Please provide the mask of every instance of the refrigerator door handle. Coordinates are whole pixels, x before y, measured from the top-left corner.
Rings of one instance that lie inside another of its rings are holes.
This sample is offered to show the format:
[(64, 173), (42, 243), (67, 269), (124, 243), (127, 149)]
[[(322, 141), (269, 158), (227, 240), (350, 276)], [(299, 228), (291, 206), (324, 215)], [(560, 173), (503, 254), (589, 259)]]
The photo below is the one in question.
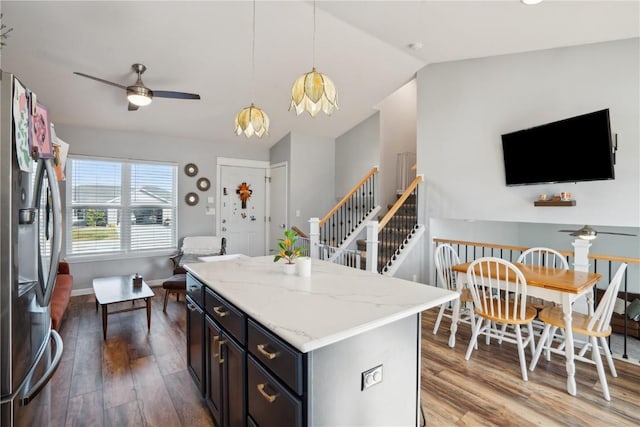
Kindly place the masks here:
[[(63, 342), (59, 334), (54, 330), (50, 330), (50, 338), (52, 338), (55, 344), (56, 351), (53, 359), (48, 369), (38, 381), (38, 382), (29, 389), (25, 391), (25, 393), (19, 400), (20, 405), (24, 406), (30, 403), (48, 383), (60, 364), (63, 351)], [(31, 374), (26, 377), (29, 378)]]
[(61, 251), (62, 225), (61, 198), (57, 181), (55, 170), (51, 159), (41, 159), (43, 166), (39, 165), (36, 178), (38, 183), (37, 187), (35, 200), (40, 200), (43, 184), (44, 169), (46, 169), (48, 182), (48, 187), (51, 192), (53, 224), (53, 234), (51, 252), (51, 256), (48, 275), (44, 277), (45, 273), (41, 271), (41, 263), (40, 266), (40, 281), (45, 284), (42, 305), (47, 307), (50, 303), (53, 290), (54, 290), (58, 264)]

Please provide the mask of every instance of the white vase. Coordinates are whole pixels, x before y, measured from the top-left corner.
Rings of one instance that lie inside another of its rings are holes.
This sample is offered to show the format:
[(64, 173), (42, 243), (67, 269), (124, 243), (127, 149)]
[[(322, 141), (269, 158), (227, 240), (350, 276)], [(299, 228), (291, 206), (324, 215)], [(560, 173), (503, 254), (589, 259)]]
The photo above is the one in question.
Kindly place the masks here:
[(297, 275), (301, 277), (310, 277), (311, 275), (311, 258), (307, 257), (302, 257), (297, 259)]
[(284, 264), (283, 265), (283, 270), (284, 274), (289, 275), (294, 275), (296, 272), (296, 264), (294, 263), (286, 263)]

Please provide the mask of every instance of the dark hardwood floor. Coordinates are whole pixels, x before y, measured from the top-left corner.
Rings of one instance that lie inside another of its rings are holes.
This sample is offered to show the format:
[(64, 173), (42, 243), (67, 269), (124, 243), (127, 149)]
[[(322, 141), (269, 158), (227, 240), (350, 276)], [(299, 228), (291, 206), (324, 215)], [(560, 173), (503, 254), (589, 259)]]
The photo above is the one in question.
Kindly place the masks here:
[[(101, 316), (96, 310), (93, 296), (72, 297), (60, 331), (65, 345), (63, 360), (52, 381), (52, 426), (213, 426), (213, 421), (186, 368), (185, 309), (183, 300), (176, 302), (172, 296), (165, 315), (162, 311), (162, 289), (154, 288), (157, 295), (153, 302), (151, 332), (147, 333), (145, 311), (141, 310), (110, 316), (107, 340), (102, 341)], [(549, 364), (543, 359), (526, 383), (521, 379), (516, 348), (510, 344), (485, 346), (482, 342), (468, 362), (463, 359), (470, 333), (468, 325), (460, 324), (456, 349), (447, 347), (449, 320), (444, 318), (437, 336), (432, 334), (436, 309), (424, 313), (422, 349), (422, 400), (429, 426), (484, 426), (493, 425), (516, 426), (539, 425), (619, 426), (640, 424), (640, 366), (616, 361), (619, 378), (608, 377), (612, 401), (607, 403), (602, 396), (595, 366), (577, 363), (578, 396), (574, 397), (565, 392), (565, 369), (563, 361), (556, 355)]]

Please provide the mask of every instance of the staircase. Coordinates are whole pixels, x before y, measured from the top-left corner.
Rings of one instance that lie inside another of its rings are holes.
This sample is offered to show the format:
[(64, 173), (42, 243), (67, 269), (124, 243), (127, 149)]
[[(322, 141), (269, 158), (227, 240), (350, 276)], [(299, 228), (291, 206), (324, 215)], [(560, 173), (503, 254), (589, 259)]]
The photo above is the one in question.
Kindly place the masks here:
[[(417, 176), (393, 205), (388, 205), (388, 212), (379, 221), (377, 232), (377, 237), (367, 237), (374, 242), (378, 242), (376, 271), (382, 274), (393, 275), (405, 258), (402, 254), (409, 251), (416, 243), (418, 239), (424, 232), (424, 227), (417, 223), (418, 190), (417, 186), (422, 180), (423, 176)], [(367, 240), (357, 240), (357, 250), (364, 251), (364, 259), (361, 263), (362, 268), (367, 269), (366, 258)], [(371, 271), (375, 269), (367, 268)]]
[[(391, 218), (379, 235), (378, 250), (378, 264), (377, 271), (381, 272), (387, 263), (394, 260), (394, 256), (396, 252), (408, 237), (415, 231), (417, 220), (416, 194), (412, 194), (407, 198), (405, 202)], [(366, 270), (366, 239), (357, 240), (357, 249), (362, 252), (361, 268)], [(390, 204), (386, 208), (390, 211), (394, 205)], [(379, 222), (385, 217), (382, 215), (378, 217)], [(400, 198), (400, 194), (396, 197)]]

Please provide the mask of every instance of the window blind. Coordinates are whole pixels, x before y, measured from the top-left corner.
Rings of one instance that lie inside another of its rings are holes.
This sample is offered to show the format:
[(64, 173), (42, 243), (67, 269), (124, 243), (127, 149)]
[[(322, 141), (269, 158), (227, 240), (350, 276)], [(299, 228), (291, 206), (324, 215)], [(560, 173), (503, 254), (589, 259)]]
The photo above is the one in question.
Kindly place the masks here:
[(127, 253), (176, 248), (176, 193), (177, 167), (171, 164), (146, 163), (101, 159), (70, 158), (67, 167), (68, 190), (66, 223), (67, 237), (67, 255), (83, 255), (113, 253)]

